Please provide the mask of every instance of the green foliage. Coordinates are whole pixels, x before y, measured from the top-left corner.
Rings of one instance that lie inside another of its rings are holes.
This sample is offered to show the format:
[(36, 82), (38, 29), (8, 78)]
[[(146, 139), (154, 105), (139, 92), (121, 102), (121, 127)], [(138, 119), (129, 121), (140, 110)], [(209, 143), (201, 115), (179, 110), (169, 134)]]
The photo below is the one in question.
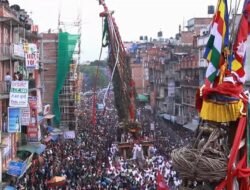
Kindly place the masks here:
[(96, 87), (99, 88), (103, 88), (107, 86), (109, 81), (109, 77), (106, 73), (107, 67), (103, 67), (99, 66), (99, 71), (96, 79), (97, 66), (91, 64), (89, 65), (80, 65), (80, 72), (82, 72), (84, 76), (85, 80), (84, 83), (87, 85), (85, 90), (89, 90), (93, 88), (94, 88), (95, 82), (96, 80)]

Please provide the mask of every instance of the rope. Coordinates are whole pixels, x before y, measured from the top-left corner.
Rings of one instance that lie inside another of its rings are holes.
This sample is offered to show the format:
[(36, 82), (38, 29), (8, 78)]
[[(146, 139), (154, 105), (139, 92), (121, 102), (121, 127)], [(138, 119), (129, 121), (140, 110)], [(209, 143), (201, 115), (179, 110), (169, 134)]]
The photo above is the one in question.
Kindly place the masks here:
[[(92, 113), (92, 124), (95, 125), (96, 123), (96, 87), (99, 73), (99, 69), (101, 57), (103, 48), (103, 46), (101, 43), (101, 47), (99, 55), (99, 61), (97, 66), (95, 79), (94, 86), (94, 91), (93, 89), (94, 94), (93, 98)], [(102, 20), (102, 29), (104, 28), (103, 19)]]
[[(111, 31), (114, 35), (116, 41), (114, 41), (118, 44), (116, 44), (117, 46), (116, 48), (117, 50), (115, 64), (114, 68), (113, 68), (110, 80), (107, 88), (104, 94), (103, 103), (104, 107), (104, 111), (106, 107), (106, 100), (108, 92), (112, 83), (112, 82), (114, 75), (117, 65), (119, 62), (119, 61), (118, 57), (120, 52), (119, 43), (115, 30), (115, 28), (113, 24), (113, 20), (111, 18), (111, 22), (109, 22), (111, 25), (112, 30)], [(109, 18), (109, 21), (111, 16), (109, 12), (108, 14), (108, 20)]]
[[(226, 176), (227, 170), (227, 151), (223, 152), (219, 149), (215, 149), (214, 144), (218, 139), (220, 135), (223, 135), (223, 130), (222, 132), (219, 128), (215, 128), (211, 133), (208, 138), (206, 142), (200, 141), (199, 145), (195, 146), (183, 147), (179, 149), (174, 150), (171, 155), (173, 162), (173, 167), (179, 172), (180, 176), (184, 179), (200, 181), (211, 182), (217, 182), (221, 180)], [(203, 135), (201, 131), (198, 137), (199, 138)], [(197, 144), (197, 138), (194, 145)], [(203, 145), (202, 148), (198, 146)]]

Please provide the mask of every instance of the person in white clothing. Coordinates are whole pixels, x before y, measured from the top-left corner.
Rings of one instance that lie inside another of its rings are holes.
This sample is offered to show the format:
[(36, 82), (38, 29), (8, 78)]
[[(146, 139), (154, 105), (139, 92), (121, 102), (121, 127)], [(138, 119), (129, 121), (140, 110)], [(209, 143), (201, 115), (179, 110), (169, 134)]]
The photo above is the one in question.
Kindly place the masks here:
[(6, 91), (9, 92), (10, 92), (12, 78), (9, 72), (7, 72), (4, 78), (6, 85)]

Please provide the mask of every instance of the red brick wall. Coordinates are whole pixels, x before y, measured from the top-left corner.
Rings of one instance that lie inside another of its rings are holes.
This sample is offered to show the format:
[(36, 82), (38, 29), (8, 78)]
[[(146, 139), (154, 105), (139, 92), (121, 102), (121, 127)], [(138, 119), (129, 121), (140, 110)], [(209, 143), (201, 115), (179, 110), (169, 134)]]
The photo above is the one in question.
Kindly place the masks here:
[(184, 44), (189, 44), (189, 45), (193, 44), (193, 37), (194, 33), (189, 31), (182, 31), (181, 34), (181, 43)]
[(42, 49), (42, 53), (41, 54), (44, 67), (47, 71), (44, 72), (44, 84), (45, 88), (44, 99), (44, 103), (48, 103), (52, 105), (50, 106), (53, 106), (53, 100), (54, 92), (56, 84), (56, 78), (57, 54), (58, 38), (58, 34), (52, 33), (43, 33), (42, 35), (42, 39), (40, 42), (41, 45), (40, 46)]
[[(143, 93), (143, 68), (142, 64), (131, 64), (132, 73), (132, 77), (135, 83), (135, 85), (137, 93)], [(145, 88), (145, 85), (144, 86)]]

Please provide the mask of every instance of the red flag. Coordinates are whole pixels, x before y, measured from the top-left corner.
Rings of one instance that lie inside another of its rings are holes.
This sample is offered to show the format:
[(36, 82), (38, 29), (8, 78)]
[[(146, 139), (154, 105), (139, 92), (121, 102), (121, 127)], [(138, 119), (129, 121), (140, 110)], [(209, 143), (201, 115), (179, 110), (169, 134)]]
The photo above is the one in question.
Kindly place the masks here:
[(246, 50), (247, 46), (246, 43), (248, 35), (248, 29), (249, 31), (248, 25), (249, 5), (249, 3), (246, 3), (245, 7), (243, 9), (243, 13), (240, 21), (236, 38), (233, 46), (234, 58), (232, 61), (231, 69), (232, 73), (234, 73), (238, 80), (238, 82), (244, 83), (245, 81), (245, 71), (244, 66)]
[(164, 178), (160, 172), (158, 170), (157, 175), (156, 181), (157, 183), (157, 190), (169, 190), (169, 189), (165, 182)]

